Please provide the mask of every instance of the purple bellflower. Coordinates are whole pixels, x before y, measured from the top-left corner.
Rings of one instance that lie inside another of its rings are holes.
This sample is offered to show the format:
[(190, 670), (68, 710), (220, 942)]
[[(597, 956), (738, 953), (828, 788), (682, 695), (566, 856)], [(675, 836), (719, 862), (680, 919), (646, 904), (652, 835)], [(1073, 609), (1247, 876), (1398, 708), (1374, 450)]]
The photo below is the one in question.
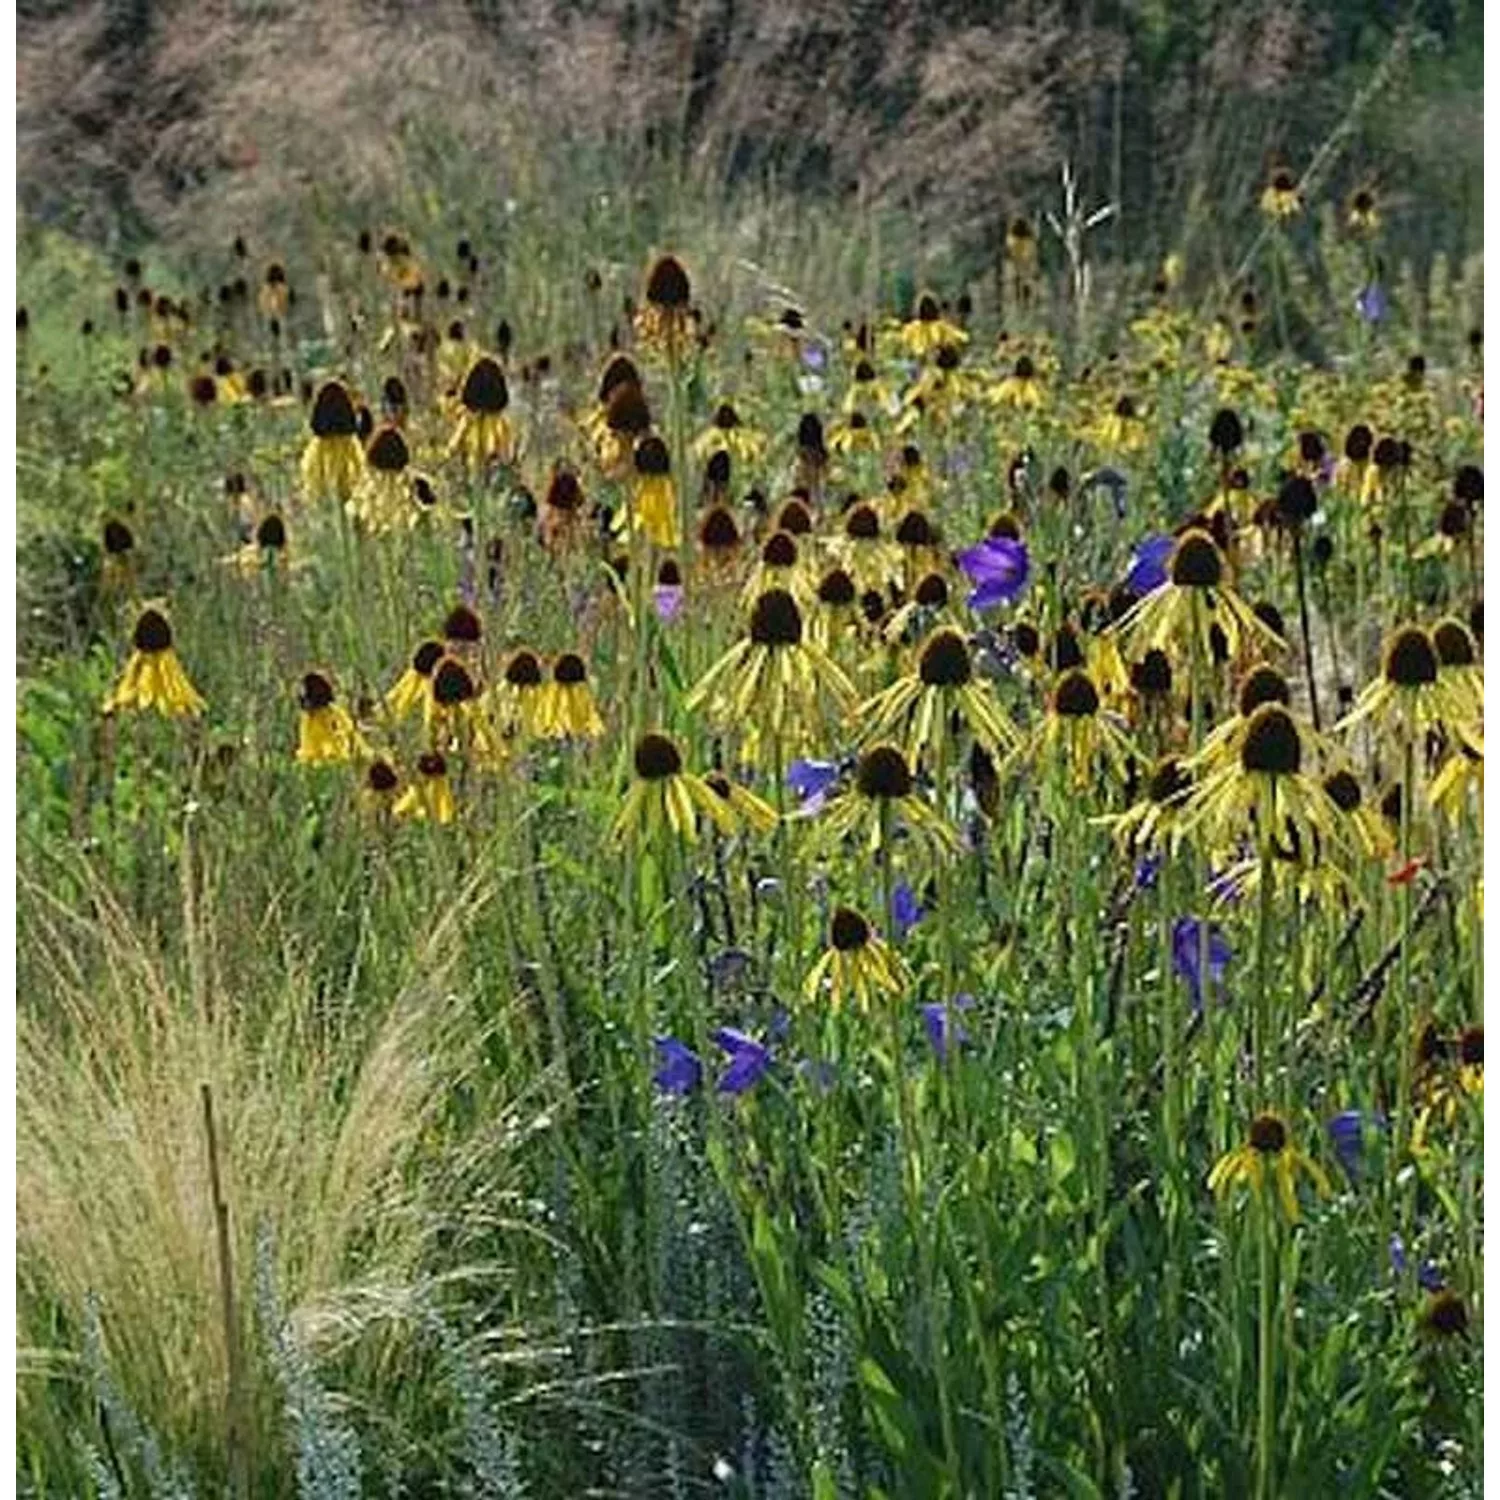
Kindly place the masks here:
[(700, 1059), (687, 1045), (670, 1035), (653, 1038), (658, 1060), (661, 1065), (653, 1077), (655, 1085), (666, 1094), (684, 1096), (694, 1091), (701, 1082), (703, 1069)]
[[(1194, 1013), (1203, 1009), (1205, 978), (1212, 984), (1219, 998), (1223, 998), (1224, 975), (1232, 955), (1227, 939), (1217, 924), (1209, 924), (1205, 943), (1203, 937), (1203, 925), (1198, 918), (1188, 916), (1175, 920), (1172, 930), (1172, 960), (1174, 973), (1188, 983)], [(1206, 974), (1202, 966), (1205, 956), (1207, 963)]]
[(1029, 554), (1024, 542), (1006, 537), (987, 537), (975, 546), (960, 552), (957, 557), (958, 564), (975, 586), (968, 599), (969, 608), (980, 611), (1014, 601), (1025, 588), (1030, 572)]

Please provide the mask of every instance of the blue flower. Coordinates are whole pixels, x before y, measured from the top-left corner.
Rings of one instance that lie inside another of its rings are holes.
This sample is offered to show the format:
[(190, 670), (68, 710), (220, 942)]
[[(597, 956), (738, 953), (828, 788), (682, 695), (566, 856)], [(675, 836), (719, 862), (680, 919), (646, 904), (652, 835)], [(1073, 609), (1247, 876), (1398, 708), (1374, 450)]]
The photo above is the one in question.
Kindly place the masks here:
[[(1345, 1172), (1352, 1181), (1358, 1181), (1362, 1171), (1366, 1123), (1364, 1113), (1356, 1108), (1340, 1112), (1328, 1121), (1327, 1129), (1334, 1152)], [(1384, 1129), (1386, 1122), (1383, 1114), (1376, 1112), (1369, 1117), (1369, 1128)]]
[(686, 1095), (697, 1088), (702, 1079), (702, 1063), (696, 1054), (682, 1042), (670, 1036), (654, 1037), (654, 1043), (661, 1066), (652, 1078), (656, 1086), (666, 1093), (679, 1096)]
[(1138, 596), (1144, 597), (1167, 582), (1169, 562), (1175, 545), (1174, 537), (1166, 534), (1153, 534), (1142, 540), (1133, 550), (1131, 564), (1125, 580), (1126, 587)]
[(961, 992), (949, 1005), (939, 1002), (926, 1003), (921, 1006), (922, 1020), (930, 1042), (939, 1061), (944, 1063), (948, 1059), (950, 1043), (959, 1049), (969, 1044), (970, 1038), (965, 1028), (958, 1022), (956, 1013), (971, 1009), (975, 1003), (973, 995)]
[[(1427, 1259), (1422, 1262), (1417, 1273), (1417, 1280), (1422, 1289), (1431, 1292), (1442, 1290), (1445, 1285), (1445, 1279), (1440, 1269), (1434, 1261)], [(1409, 1264), (1404, 1245), (1399, 1233), (1392, 1233), (1389, 1245), (1389, 1256), (1392, 1269), (1398, 1276), (1406, 1274)]]
[(806, 338), (800, 347), (800, 356), (803, 367), (810, 372), (820, 374), (825, 370), (828, 358), (828, 347), (822, 340), (815, 338)]
[[(1227, 939), (1216, 924), (1209, 924), (1205, 943), (1203, 936), (1203, 925), (1198, 918), (1189, 916), (1176, 919), (1172, 929), (1172, 956), (1174, 973), (1188, 982), (1193, 1010), (1199, 1013), (1202, 1009), (1205, 976), (1211, 982), (1222, 1000), (1224, 974), (1232, 955)], [(1207, 976), (1201, 970), (1206, 948)]]
[(834, 1088), (837, 1082), (837, 1070), (831, 1061), (808, 1058), (802, 1058), (796, 1065), (797, 1072), (809, 1085), (819, 1093), (825, 1094)]
[(836, 762), (820, 761), (809, 759), (796, 759), (787, 769), (785, 779), (788, 787), (798, 798), (804, 813), (813, 814), (820, 809), (840, 777), (840, 767)]
[(968, 605), (978, 612), (1015, 600), (1025, 588), (1029, 575), (1029, 554), (1024, 542), (1008, 537), (987, 537), (977, 545), (959, 553), (957, 563), (976, 586), (968, 598)]
[(1378, 324), (1384, 320), (1388, 311), (1388, 297), (1379, 282), (1372, 281), (1360, 290), (1355, 296), (1355, 306), (1359, 316), (1371, 325)]
[(1134, 887), (1137, 891), (1153, 890), (1157, 883), (1159, 873), (1164, 863), (1164, 856), (1159, 852), (1152, 851), (1139, 860), (1136, 866), (1133, 879)]
[(729, 1057), (728, 1065), (717, 1081), (717, 1092), (738, 1096), (755, 1084), (771, 1065), (771, 1053), (769, 1048), (736, 1029), (724, 1027), (713, 1031), (712, 1039)]
[(890, 918), (893, 930), (898, 940), (903, 940), (911, 929), (920, 922), (925, 914), (925, 909), (908, 882), (903, 879), (897, 883), (891, 893), (890, 904)]
[(1208, 882), (1205, 887), (1205, 893), (1214, 903), (1238, 901), (1243, 894), (1243, 887), (1246, 873), (1243, 867), (1231, 866), (1220, 872), (1210, 869)]
[(653, 587), (653, 604), (656, 615), (664, 623), (670, 624), (676, 620), (681, 612), (685, 599), (685, 590), (682, 585), (658, 584)]

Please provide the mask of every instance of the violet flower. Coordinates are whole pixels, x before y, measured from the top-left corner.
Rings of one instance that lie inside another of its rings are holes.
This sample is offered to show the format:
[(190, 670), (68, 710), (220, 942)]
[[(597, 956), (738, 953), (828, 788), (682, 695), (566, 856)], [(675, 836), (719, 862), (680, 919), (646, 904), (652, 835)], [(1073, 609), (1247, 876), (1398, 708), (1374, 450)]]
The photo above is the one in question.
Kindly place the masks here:
[(1125, 580), (1126, 587), (1139, 597), (1145, 597), (1167, 582), (1169, 562), (1175, 546), (1175, 539), (1169, 534), (1155, 534), (1145, 537), (1133, 550), (1131, 564)]
[[(1417, 1270), (1417, 1280), (1422, 1289), (1431, 1293), (1442, 1290), (1445, 1285), (1445, 1279), (1436, 1263), (1430, 1259), (1425, 1259)], [(1392, 1233), (1389, 1245), (1389, 1257), (1392, 1270), (1397, 1275), (1406, 1275), (1409, 1263), (1404, 1244), (1399, 1234)]]
[(769, 1068), (772, 1056), (769, 1048), (744, 1033), (732, 1028), (722, 1027), (712, 1033), (713, 1040), (729, 1057), (728, 1065), (719, 1078), (716, 1086), (718, 1092), (738, 1096), (754, 1085)]
[(890, 904), (890, 919), (893, 931), (898, 941), (904, 940), (911, 929), (921, 921), (925, 914), (925, 909), (908, 882), (903, 879), (897, 883), (891, 893)]
[[(1363, 1169), (1364, 1143), (1366, 1124), (1364, 1113), (1357, 1109), (1348, 1109), (1330, 1118), (1326, 1127), (1335, 1154), (1347, 1176), (1353, 1181), (1358, 1181)], [(1376, 1112), (1369, 1117), (1369, 1127), (1383, 1129), (1387, 1123), (1383, 1114)]]
[(680, 584), (658, 584), (653, 586), (653, 604), (658, 619), (665, 623), (672, 623), (677, 619), (681, 612), (685, 598), (685, 588)]
[[(1188, 983), (1194, 1013), (1202, 1012), (1205, 977), (1212, 985), (1222, 1001), (1225, 971), (1232, 956), (1227, 939), (1216, 924), (1209, 924), (1204, 942), (1203, 925), (1197, 917), (1187, 916), (1175, 920), (1171, 936), (1173, 972)], [(1206, 975), (1202, 967), (1205, 957), (1207, 964)]]
[(1024, 589), (1029, 577), (1030, 565), (1029, 553), (1024, 542), (1009, 537), (987, 537), (975, 546), (958, 553), (957, 563), (975, 586), (968, 599), (969, 608), (980, 611), (1014, 601)]
[(958, 1021), (958, 1013), (972, 1009), (975, 1003), (973, 995), (961, 993), (949, 1004), (938, 1002), (925, 1003), (921, 1007), (922, 1020), (930, 1043), (939, 1062), (947, 1062), (950, 1047), (961, 1048), (968, 1045), (970, 1040), (968, 1032)]
[(684, 1096), (697, 1089), (702, 1077), (702, 1063), (696, 1054), (681, 1041), (670, 1036), (654, 1037), (654, 1043), (661, 1066), (653, 1076), (653, 1081), (659, 1089), (670, 1095)]
[(1388, 297), (1379, 282), (1371, 281), (1356, 294), (1355, 301), (1356, 310), (1362, 319), (1372, 326), (1385, 320), (1388, 310)]
[(786, 771), (785, 779), (788, 787), (798, 797), (802, 812), (811, 815), (819, 811), (840, 778), (840, 769), (837, 763), (803, 758), (794, 760)]

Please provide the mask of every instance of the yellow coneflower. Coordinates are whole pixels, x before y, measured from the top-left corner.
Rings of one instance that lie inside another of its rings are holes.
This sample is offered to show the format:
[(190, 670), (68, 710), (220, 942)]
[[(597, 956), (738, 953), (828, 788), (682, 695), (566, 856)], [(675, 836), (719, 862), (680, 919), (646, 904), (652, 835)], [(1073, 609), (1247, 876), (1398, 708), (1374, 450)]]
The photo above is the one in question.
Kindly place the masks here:
[(720, 574), (728, 573), (734, 568), (742, 542), (741, 530), (731, 510), (725, 504), (716, 504), (707, 509), (700, 517), (698, 525), (698, 548), (701, 559), (711, 573)]
[(1469, 1027), (1457, 1039), (1442, 1038), (1430, 1017), (1423, 1017), (1418, 1023), (1411, 1091), (1418, 1109), (1412, 1137), (1412, 1152), (1419, 1157), (1425, 1153), (1434, 1124), (1451, 1130), (1472, 1101), (1483, 1098), (1483, 1027)]
[(883, 592), (903, 577), (903, 561), (900, 550), (883, 533), (879, 512), (867, 501), (856, 500), (844, 513), (840, 533), (828, 543), (832, 559), (852, 576), (861, 590), (873, 589)]
[(749, 607), (760, 594), (770, 589), (784, 589), (793, 596), (801, 607), (806, 608), (813, 599), (813, 584), (795, 536), (777, 529), (764, 543), (742, 589), (741, 603)]
[(1374, 434), (1367, 424), (1360, 422), (1351, 427), (1345, 437), (1343, 455), (1335, 466), (1333, 486), (1338, 493), (1349, 498), (1362, 499), (1365, 491), (1365, 481), (1374, 445)]
[(1450, 500), (1444, 504), (1439, 514), (1436, 532), (1413, 551), (1413, 559), (1451, 556), (1459, 547), (1469, 543), (1473, 529), (1473, 515), (1469, 507), (1457, 500)]
[(1410, 464), (1410, 447), (1404, 441), (1387, 433), (1374, 441), (1368, 462), (1364, 465), (1359, 495), (1362, 506), (1377, 507), (1393, 490), (1404, 483)]
[(1438, 1340), (1467, 1338), (1469, 1330), (1469, 1311), (1462, 1295), (1450, 1288), (1442, 1287), (1429, 1293), (1419, 1319), (1420, 1331), (1429, 1338)]
[(1109, 411), (1095, 422), (1090, 433), (1097, 444), (1110, 453), (1132, 454), (1145, 447), (1148, 435), (1147, 425), (1140, 414), (1135, 398), (1123, 393), (1115, 401)]
[(710, 424), (693, 442), (692, 453), (700, 460), (706, 460), (715, 452), (721, 450), (728, 452), (735, 463), (749, 464), (757, 461), (765, 451), (766, 443), (765, 435), (744, 423), (734, 405), (726, 401), (718, 404)]
[(878, 453), (880, 448), (879, 437), (863, 411), (857, 408), (849, 411), (841, 422), (834, 425), (827, 439), (828, 447), (831, 452), (842, 457), (860, 453)]
[(538, 530), (543, 544), (555, 552), (565, 552), (583, 540), (585, 510), (585, 496), (576, 470), (562, 461), (556, 461), (553, 467), (539, 513)]
[(691, 309), (691, 283), (687, 271), (674, 256), (664, 255), (656, 260), (648, 272), (644, 293), (643, 305), (635, 315), (636, 335), (643, 345), (674, 359), (680, 358), (690, 346), (695, 332)]
[(905, 564), (903, 583), (909, 586), (915, 581), (944, 567), (947, 557), (942, 536), (927, 510), (918, 503), (909, 503), (897, 513), (891, 539), (900, 551)]
[(508, 387), (499, 363), (492, 356), (482, 355), (469, 368), (459, 396), (459, 417), (448, 448), (449, 455), (460, 453), (471, 472), (479, 470), (494, 462), (509, 464), (515, 456), (515, 438), (506, 413), (509, 403)]
[(881, 692), (858, 707), (857, 718), (861, 741), (895, 738), (902, 741), (907, 758), (916, 763), (926, 750), (940, 761), (954, 734), (953, 720), (958, 719), (991, 753), (1007, 753), (1017, 744), (1017, 733), (984, 683), (976, 677), (969, 648), (959, 631), (945, 627), (933, 631), (917, 655), (914, 667)]
[(1276, 1113), (1266, 1112), (1254, 1117), (1245, 1143), (1225, 1154), (1214, 1166), (1208, 1177), (1208, 1187), (1220, 1199), (1239, 1183), (1247, 1186), (1261, 1206), (1267, 1206), (1267, 1189), (1274, 1189), (1281, 1211), (1290, 1223), (1299, 1222), (1300, 1214), (1296, 1188), (1299, 1175), (1306, 1176), (1320, 1196), (1330, 1196), (1332, 1189), (1326, 1174), (1311, 1158), (1293, 1145), (1285, 1121)]
[(610, 359), (601, 376), (596, 406), (583, 417), (581, 426), (597, 452), (601, 468), (608, 477), (615, 477), (631, 456), (635, 442), (652, 430), (652, 416), (637, 367), (626, 355), (617, 353)]
[(444, 389), (450, 388), (462, 381), (473, 363), (482, 352), (468, 336), (466, 325), (460, 320), (450, 321), (437, 353), (438, 377)]
[(486, 769), (497, 769), (506, 759), (505, 741), (491, 728), (473, 673), (463, 661), (452, 655), (445, 655), (438, 662), (431, 676), (429, 725), (435, 740), (444, 748), (461, 750)]
[(199, 373), (190, 378), (187, 383), (188, 396), (194, 405), (203, 408), (214, 406), (218, 401), (218, 387), (213, 374)]
[(827, 802), (814, 821), (821, 843), (834, 850), (847, 839), (854, 839), (862, 854), (876, 855), (890, 841), (909, 838), (921, 845), (929, 856), (941, 857), (957, 853), (961, 846), (957, 831), (918, 793), (917, 784), (905, 755), (895, 745), (881, 744), (860, 755), (851, 784)]
[(543, 737), (543, 724), (541, 716), (544, 679), (541, 663), (535, 651), (523, 647), (512, 652), (505, 665), (501, 679), (494, 689), (496, 716), (503, 729), (510, 734), (523, 733), (532, 737)]
[(400, 722), (416, 711), (421, 711), (425, 725), (430, 725), (432, 713), (432, 675), (445, 651), (444, 642), (436, 639), (428, 639), (419, 644), (412, 656), (410, 663), (386, 695), (384, 703), (394, 722)]
[(631, 520), (654, 546), (670, 550), (679, 544), (677, 492), (671, 472), (670, 456), (665, 441), (652, 433), (637, 443), (634, 452), (634, 479), (631, 498)]
[[(1286, 677), (1273, 666), (1263, 662), (1255, 665), (1240, 681), (1237, 692), (1236, 712), (1214, 727), (1205, 739), (1196, 760), (1203, 773), (1210, 775), (1233, 762), (1239, 755), (1251, 717), (1262, 704), (1275, 703), (1290, 709), (1292, 704), (1291, 686)], [(1304, 724), (1300, 731), (1306, 747), (1325, 760), (1336, 755), (1333, 744)]]
[(1320, 850), (1344, 851), (1350, 842), (1335, 805), (1319, 781), (1313, 779), (1305, 765), (1304, 732), (1288, 709), (1278, 702), (1261, 703), (1248, 718), (1236, 757), (1212, 770), (1205, 770), (1201, 761), (1188, 763), (1198, 777), (1182, 819), (1187, 832), (1203, 828), (1211, 850), (1235, 849), (1247, 835), (1258, 839), (1262, 854), (1276, 846), (1298, 848), (1305, 836)]
[(364, 473), (345, 506), (349, 515), (370, 531), (380, 534), (409, 521), (412, 508), (409, 446), (401, 429), (392, 422), (375, 429), (365, 451)]
[(441, 825), (451, 824), (456, 816), (456, 805), (452, 790), (445, 755), (436, 751), (428, 751), (418, 758), (415, 778), (394, 804), (393, 812), (396, 817), (432, 821)]
[(438, 495), (431, 478), (428, 474), (413, 470), (410, 474), (410, 503), (406, 511), (408, 529), (413, 529), (434, 517), (447, 513), (440, 503)]
[(907, 434), (922, 424), (937, 428), (945, 427), (983, 392), (983, 378), (963, 366), (961, 349), (955, 344), (945, 342), (903, 395), (901, 412), (893, 429), (899, 434)]
[(271, 511), (260, 518), (250, 536), (241, 546), (220, 560), (247, 575), (267, 571), (284, 570), (289, 566), (288, 553), (288, 535), (284, 519), (279, 512)]
[(712, 665), (688, 695), (686, 706), (690, 712), (705, 706), (718, 723), (744, 727), (746, 757), (756, 762), (767, 746), (789, 749), (819, 737), (825, 727), (829, 705), (841, 710), (851, 705), (856, 693), (846, 674), (820, 648), (805, 638), (802, 612), (791, 593), (774, 588), (761, 595), (752, 607), (747, 634)]
[(1155, 762), (1146, 777), (1142, 797), (1126, 812), (1097, 819), (1097, 824), (1110, 830), (1119, 848), (1133, 857), (1138, 857), (1153, 849), (1169, 854), (1174, 853), (1182, 840), (1181, 815), (1193, 786), (1192, 774), (1180, 758), (1168, 755)]
[(919, 358), (935, 352), (945, 345), (957, 347), (967, 342), (969, 336), (961, 327), (945, 318), (936, 297), (929, 292), (923, 292), (917, 299), (912, 318), (900, 325), (898, 338), (909, 355)]
[(378, 267), (383, 277), (397, 288), (407, 290), (420, 283), (421, 273), (406, 235), (395, 231), (389, 231), (381, 238)]
[(1016, 359), (1009, 373), (996, 384), (992, 392), (992, 400), (998, 407), (1026, 411), (1040, 410), (1044, 403), (1043, 388), (1034, 362), (1030, 356), (1023, 354)]
[(1327, 797), (1349, 822), (1354, 831), (1354, 842), (1371, 858), (1384, 860), (1394, 852), (1394, 840), (1378, 811), (1365, 797), (1358, 778), (1348, 763), (1340, 763), (1323, 777), (1322, 786)]
[(289, 303), (289, 286), (285, 268), (278, 260), (267, 264), (257, 296), (257, 306), (265, 318), (285, 319)]
[(712, 452), (705, 463), (699, 502), (705, 507), (725, 504), (728, 500), (732, 461), (727, 450), (720, 448)]
[(1203, 332), (1204, 352), (1209, 362), (1214, 365), (1221, 365), (1228, 360), (1233, 349), (1234, 336), (1232, 327), (1223, 316), (1215, 318)]
[(774, 829), (780, 820), (776, 810), (738, 781), (732, 779), (721, 770), (713, 770), (703, 777), (704, 782), (715, 795), (728, 804), (731, 813), (740, 825), (758, 833), (766, 833)]
[(1287, 166), (1278, 166), (1273, 169), (1271, 177), (1260, 198), (1261, 213), (1276, 222), (1284, 223), (1297, 216), (1302, 210), (1302, 195), (1294, 175)]
[(810, 537), (814, 530), (814, 516), (809, 497), (805, 491), (795, 490), (778, 508), (772, 520), (772, 531), (782, 531), (799, 540), (799, 546), (805, 545), (800, 539)]
[(1064, 671), (1051, 691), (1040, 723), (1014, 748), (1013, 761), (1034, 766), (1045, 775), (1048, 767), (1056, 763), (1076, 789), (1087, 788), (1102, 770), (1122, 780), (1128, 763), (1135, 752), (1123, 730), (1104, 709), (1095, 679), (1081, 666)]
[(1123, 636), (1132, 655), (1154, 648), (1190, 648), (1195, 632), (1203, 661), (1213, 661), (1213, 630), (1217, 625), (1231, 658), (1239, 656), (1242, 641), (1249, 639), (1276, 646), (1285, 644), (1230, 585), (1223, 555), (1209, 533), (1195, 527), (1183, 533), (1175, 544), (1166, 579), (1109, 628)]
[(229, 356), (220, 353), (214, 361), (213, 377), (217, 385), (217, 399), (221, 404), (232, 405), (248, 400), (248, 392), (244, 376), (239, 372)]
[(1482, 811), (1484, 783), (1484, 739), (1482, 723), (1454, 726), (1455, 747), (1434, 775), (1429, 790), (1430, 801), (1450, 822), (1457, 823), (1463, 820), (1470, 811), (1470, 795), (1474, 797), (1473, 806)]
[(104, 557), (101, 569), (101, 584), (105, 593), (113, 595), (128, 595), (132, 590), (135, 577), (135, 537), (130, 525), (117, 517), (106, 519), (102, 529), (101, 537)]
[(803, 997), (809, 1004), (818, 1002), (826, 986), (830, 1007), (837, 1012), (849, 999), (867, 1013), (878, 999), (895, 1000), (910, 990), (913, 980), (904, 963), (873, 930), (867, 920), (853, 908), (839, 907), (833, 912), (829, 926), (827, 947), (809, 972), (803, 985)]
[(922, 574), (909, 598), (886, 618), (881, 628), (885, 640), (891, 644), (900, 644), (916, 626), (924, 635), (942, 624), (961, 630), (963, 623), (947, 579), (942, 573), (935, 571)]
[[(894, 393), (889, 382), (881, 379), (874, 364), (866, 357), (862, 355), (857, 358), (852, 372), (851, 383), (840, 404), (840, 411), (845, 418), (850, 418), (857, 412), (873, 411), (891, 415)], [(867, 434), (871, 431), (865, 422), (862, 427)], [(830, 447), (834, 448), (834, 438), (830, 436)]]
[(635, 775), (610, 832), (616, 843), (629, 845), (652, 844), (666, 831), (690, 843), (697, 840), (697, 814), (701, 813), (724, 834), (736, 832), (738, 822), (728, 799), (719, 796), (701, 777), (685, 771), (679, 747), (669, 737), (655, 732), (644, 735), (635, 747), (633, 760)]
[(358, 421), (354, 404), (345, 385), (332, 379), (318, 388), (310, 418), (311, 436), (302, 456), (300, 470), (303, 487), (311, 499), (331, 495), (343, 502), (352, 494), (363, 472), (363, 454), (358, 435)]
[(132, 632), (131, 651), (121, 678), (104, 700), (103, 711), (107, 714), (123, 709), (154, 710), (166, 717), (193, 717), (203, 712), (207, 705), (189, 679), (175, 651), (172, 628), (163, 611), (149, 605), (138, 614)]
[(1461, 676), (1445, 681), (1441, 679), (1439, 656), (1431, 633), (1417, 624), (1400, 626), (1386, 641), (1381, 674), (1364, 689), (1354, 707), (1336, 727), (1344, 731), (1368, 719), (1380, 730), (1395, 733), (1402, 743), (1413, 744), (1430, 729), (1448, 730), (1483, 719), (1482, 683), (1477, 686), (1471, 676)]
[(299, 763), (312, 765), (344, 763), (368, 754), (368, 749), (347, 710), (335, 701), (334, 687), (328, 676), (317, 670), (303, 675), (299, 696), (299, 732), (295, 759)]
[(1372, 186), (1367, 184), (1356, 189), (1351, 196), (1347, 205), (1346, 220), (1351, 231), (1358, 235), (1368, 236), (1374, 234), (1380, 227), (1381, 217), (1375, 192)]
[(569, 651), (559, 656), (553, 665), (551, 680), (542, 687), (537, 716), (538, 733), (541, 738), (590, 740), (601, 737), (605, 727), (588, 680), (587, 668), (581, 656)]
[(826, 571), (818, 581), (814, 608), (812, 614), (811, 635), (820, 649), (831, 654), (857, 627), (860, 617), (858, 609), (858, 590), (853, 579), (845, 569), (836, 566)]
[(1006, 256), (1014, 272), (1023, 277), (1029, 277), (1036, 271), (1039, 257), (1039, 247), (1036, 234), (1029, 220), (1022, 216), (1012, 218), (1007, 228), (1005, 239)]
[(1456, 617), (1448, 616), (1439, 620), (1432, 628), (1432, 637), (1438, 660), (1438, 688), (1448, 704), (1451, 718), (1461, 720), (1466, 710), (1472, 709), (1476, 717), (1482, 716), (1484, 692), (1482, 663), (1474, 639), (1467, 626)]
[(393, 763), (386, 756), (377, 756), (367, 767), (361, 780), (359, 799), (364, 811), (383, 821), (390, 816), (401, 793), (400, 777)]

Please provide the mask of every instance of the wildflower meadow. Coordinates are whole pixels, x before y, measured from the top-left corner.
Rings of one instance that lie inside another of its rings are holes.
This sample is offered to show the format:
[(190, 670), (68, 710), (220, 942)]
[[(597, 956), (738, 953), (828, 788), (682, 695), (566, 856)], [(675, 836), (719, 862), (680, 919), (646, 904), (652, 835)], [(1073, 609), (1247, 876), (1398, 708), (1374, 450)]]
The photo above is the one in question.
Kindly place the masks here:
[(1132, 201), (1065, 163), (1007, 198), (977, 258), (900, 239), (900, 206), (790, 210), (750, 231), (661, 172), (548, 212), (411, 170), (403, 193), (359, 197), (331, 170), (296, 223), (232, 208), (212, 233), (74, 230), (22, 212), (17, 301), (17, 1485), (31, 1496), (952, 1497), (1477, 1497), (1482, 1485), (1483, 350), (1480, 255), (1412, 254), (1402, 224), (1444, 208), (1403, 198), (1353, 130), (1267, 149), (1209, 251), (1166, 241), (1112, 264), (1109, 237)]

